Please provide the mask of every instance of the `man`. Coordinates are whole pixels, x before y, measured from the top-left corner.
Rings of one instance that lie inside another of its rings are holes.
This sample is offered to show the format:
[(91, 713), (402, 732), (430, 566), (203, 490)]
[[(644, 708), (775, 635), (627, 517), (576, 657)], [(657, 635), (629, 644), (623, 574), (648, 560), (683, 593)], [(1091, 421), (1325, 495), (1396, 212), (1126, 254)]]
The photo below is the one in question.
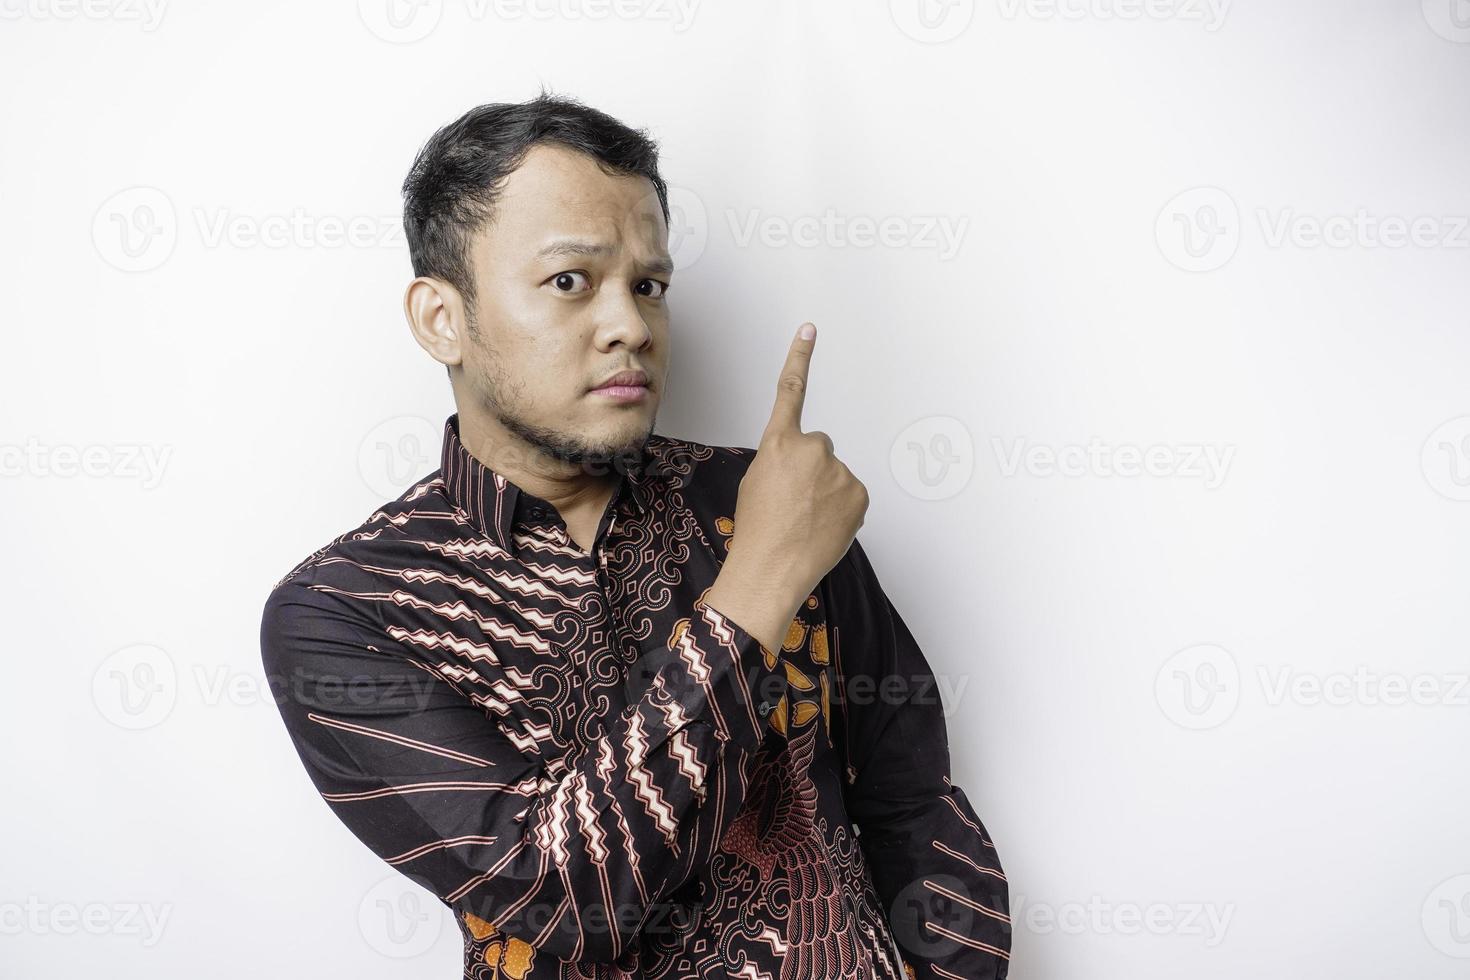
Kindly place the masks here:
[(1006, 881), (990, 838), (959, 787), (951, 784), (944, 713), (927, 663), (855, 538), (869, 499), (824, 434), (799, 427), (816, 329), (802, 324), (780, 375), (772, 415), (757, 448), (714, 447), (652, 433), (671, 358), (666, 192), (653, 142), (601, 112), (545, 93), (528, 103), (480, 106), (438, 132), (422, 149), (405, 184), (405, 220), (416, 277), (406, 289), (406, 315), (417, 342), (449, 371), (457, 412), (445, 422), (440, 468), (296, 566), (271, 591), (262, 622), (263, 661), (298, 754), (332, 811), (375, 853), (451, 907), (465, 939), (465, 976), (506, 978), (1004, 978), (1010, 937)]

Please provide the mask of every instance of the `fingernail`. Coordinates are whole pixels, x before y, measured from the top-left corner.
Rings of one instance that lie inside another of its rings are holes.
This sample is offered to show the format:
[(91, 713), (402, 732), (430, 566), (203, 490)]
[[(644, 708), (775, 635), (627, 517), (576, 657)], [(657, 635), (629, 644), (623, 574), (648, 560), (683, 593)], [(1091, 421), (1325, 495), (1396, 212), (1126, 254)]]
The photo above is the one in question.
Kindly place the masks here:
[(816, 333), (816, 329), (814, 325), (809, 323), (804, 323), (799, 330), (799, 338), (808, 340), (812, 339)]

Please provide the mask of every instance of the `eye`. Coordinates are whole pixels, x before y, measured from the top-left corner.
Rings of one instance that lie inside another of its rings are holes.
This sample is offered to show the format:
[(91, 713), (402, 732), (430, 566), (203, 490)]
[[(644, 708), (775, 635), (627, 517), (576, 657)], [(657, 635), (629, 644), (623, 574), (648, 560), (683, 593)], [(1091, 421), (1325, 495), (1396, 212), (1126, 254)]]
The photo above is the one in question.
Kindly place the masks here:
[(579, 279), (585, 282), (590, 289), (590, 278), (583, 272), (577, 271), (561, 272), (551, 279), (553, 286), (559, 291), (571, 293), (581, 291), (574, 288)]
[(639, 295), (648, 296), (651, 298), (662, 298), (670, 287), (670, 284), (656, 279), (643, 279), (635, 288)]

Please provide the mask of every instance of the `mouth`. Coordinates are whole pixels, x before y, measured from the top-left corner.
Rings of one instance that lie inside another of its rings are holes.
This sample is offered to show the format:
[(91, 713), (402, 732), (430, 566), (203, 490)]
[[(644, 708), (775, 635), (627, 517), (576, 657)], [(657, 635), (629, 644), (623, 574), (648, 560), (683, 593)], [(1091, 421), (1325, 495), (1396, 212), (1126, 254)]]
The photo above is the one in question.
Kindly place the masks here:
[(648, 377), (644, 372), (636, 370), (620, 372), (606, 379), (596, 387), (589, 389), (591, 393), (621, 401), (635, 401), (644, 398), (649, 390)]

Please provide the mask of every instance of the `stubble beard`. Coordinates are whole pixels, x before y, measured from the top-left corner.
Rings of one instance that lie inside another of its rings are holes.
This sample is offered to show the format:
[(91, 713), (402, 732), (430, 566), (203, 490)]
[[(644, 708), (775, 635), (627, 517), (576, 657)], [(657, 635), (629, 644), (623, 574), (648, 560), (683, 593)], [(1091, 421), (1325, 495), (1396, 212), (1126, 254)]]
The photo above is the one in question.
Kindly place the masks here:
[(506, 429), (536, 451), (562, 463), (577, 466), (590, 473), (623, 472), (640, 464), (645, 447), (654, 430), (654, 423), (650, 423), (647, 430), (619, 444), (590, 444), (579, 434), (566, 432), (533, 423), (523, 418), (503, 393), (514, 394), (522, 389), (506, 377), (494, 352), (482, 345), (489, 367), (482, 382), (477, 385), (480, 401), (488, 413)]

